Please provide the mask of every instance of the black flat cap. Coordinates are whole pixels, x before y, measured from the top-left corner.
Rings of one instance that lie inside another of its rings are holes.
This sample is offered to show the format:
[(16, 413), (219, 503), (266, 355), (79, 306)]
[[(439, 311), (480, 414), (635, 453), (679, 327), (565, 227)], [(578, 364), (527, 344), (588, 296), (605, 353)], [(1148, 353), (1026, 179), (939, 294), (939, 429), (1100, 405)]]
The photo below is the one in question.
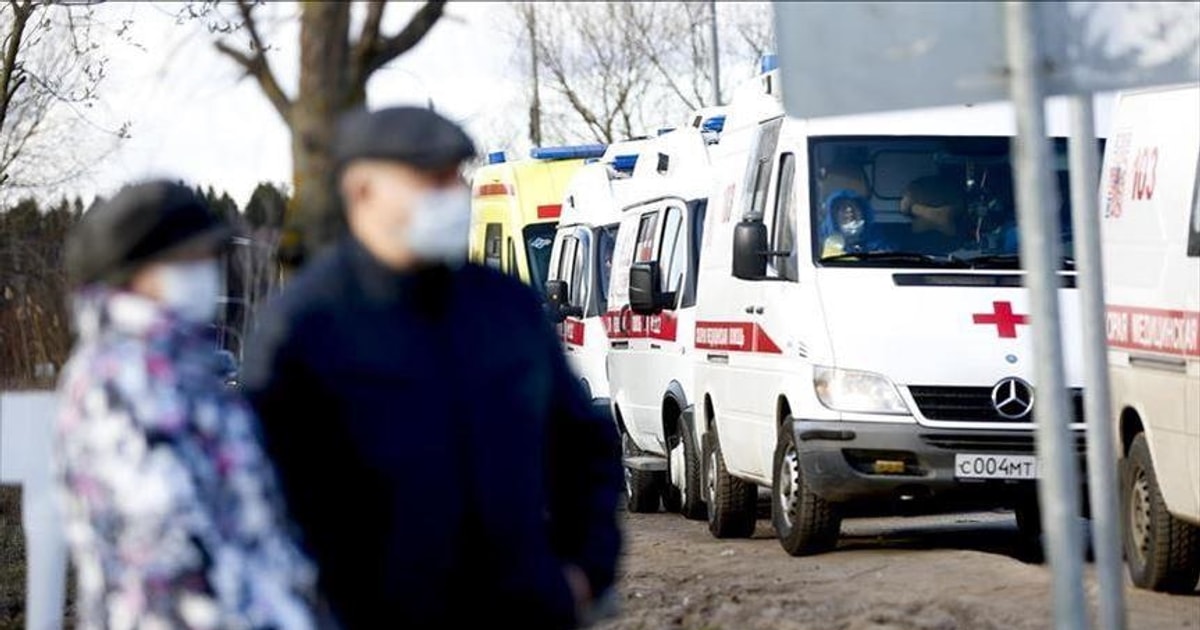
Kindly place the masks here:
[(334, 147), (335, 160), (339, 169), (355, 159), (377, 159), (405, 163), (422, 170), (439, 170), (456, 166), (475, 155), (475, 145), (461, 127), (432, 110), (416, 107), (396, 107), (376, 111), (356, 110), (345, 114), (339, 121)]
[(193, 249), (217, 249), (226, 243), (234, 233), (232, 227), (187, 186), (166, 181), (150, 181), (124, 187), (111, 199), (85, 213), (67, 237), (65, 248), (65, 265), (71, 284), (78, 285), (97, 283), (120, 284), (125, 283), (140, 265)]

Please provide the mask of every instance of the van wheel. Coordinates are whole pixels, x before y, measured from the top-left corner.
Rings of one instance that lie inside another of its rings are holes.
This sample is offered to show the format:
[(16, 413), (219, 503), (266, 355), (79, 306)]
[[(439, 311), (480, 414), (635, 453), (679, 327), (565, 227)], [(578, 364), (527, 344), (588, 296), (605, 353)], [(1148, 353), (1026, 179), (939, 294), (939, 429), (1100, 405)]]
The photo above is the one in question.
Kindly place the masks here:
[[(678, 513), (682, 511), (683, 497), (683, 487), (676, 484), (676, 475), (687, 470), (682, 461), (682, 439), (676, 435), (667, 437), (667, 468), (662, 489), (662, 500), (664, 510), (671, 513)], [(686, 486), (686, 481), (682, 481), (682, 486)], [(683, 467), (683, 471), (676, 470)]]
[(1042, 532), (1041, 513), (1038, 495), (1036, 491), (1027, 496), (1021, 498), (1013, 508), (1018, 531), (1017, 540), (1017, 552), (1022, 560), (1039, 564), (1045, 561), (1045, 557), (1042, 542)]
[(841, 519), (834, 505), (812, 492), (802, 471), (794, 438), (793, 421), (789, 416), (780, 427), (774, 460), (774, 471), (772, 493), (772, 521), (781, 545), (790, 555), (797, 556), (817, 554), (835, 549), (840, 530)]
[(718, 538), (750, 537), (754, 532), (756, 524), (756, 515), (757, 489), (755, 485), (733, 477), (729, 473), (724, 463), (715, 430), (707, 432), (704, 442), (705, 478), (705, 485), (708, 507), (708, 526), (712, 535)]
[(683, 452), (685, 484), (682, 493), (682, 499), (681, 514), (686, 518), (694, 520), (704, 520), (707, 515), (700, 451), (694, 436), (694, 431), (690, 423), (683, 422), (682, 415), (679, 422)]
[(1144, 434), (1139, 434), (1133, 440), (1128, 457), (1125, 461), (1121, 490), (1122, 505), (1125, 520), (1124, 535), (1124, 546), (1131, 579), (1138, 587), (1170, 593), (1189, 593), (1194, 589), (1200, 576), (1200, 529), (1174, 518), (1167, 510), (1157, 480)]
[[(629, 512), (638, 513), (653, 513), (659, 511), (659, 475), (652, 471), (637, 470), (624, 465), (627, 500), (627, 508)], [(622, 433), (622, 450), (625, 457), (638, 456), (641, 452), (627, 433)]]

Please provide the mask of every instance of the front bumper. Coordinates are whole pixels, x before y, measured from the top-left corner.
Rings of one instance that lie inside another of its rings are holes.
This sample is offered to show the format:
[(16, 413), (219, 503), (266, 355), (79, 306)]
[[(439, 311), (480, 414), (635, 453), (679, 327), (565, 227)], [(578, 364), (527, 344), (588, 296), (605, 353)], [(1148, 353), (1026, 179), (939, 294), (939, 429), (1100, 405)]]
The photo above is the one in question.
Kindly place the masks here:
[[(1036, 480), (988, 480), (955, 478), (955, 454), (1034, 455), (1034, 431), (979, 429), (935, 429), (914, 424), (886, 423), (796, 421), (793, 425), (802, 471), (811, 490), (826, 500), (850, 507), (857, 505), (869, 511), (887, 511), (884, 506), (932, 509), (937, 507), (990, 509), (1014, 507), (1036, 496)], [(1073, 431), (1081, 485), (1085, 484), (1085, 438), (1082, 431)], [(877, 459), (904, 462), (903, 470), (880, 475), (870, 465)]]

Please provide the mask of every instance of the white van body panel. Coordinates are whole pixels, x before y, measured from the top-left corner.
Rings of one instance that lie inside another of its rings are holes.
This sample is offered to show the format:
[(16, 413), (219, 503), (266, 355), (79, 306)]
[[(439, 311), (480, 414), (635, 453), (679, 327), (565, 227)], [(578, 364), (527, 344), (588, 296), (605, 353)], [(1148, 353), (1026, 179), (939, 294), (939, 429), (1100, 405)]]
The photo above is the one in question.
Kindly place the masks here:
[[(1121, 96), (1104, 161), (1101, 191), (1101, 213), (1112, 395), (1118, 440), (1134, 413), (1142, 424), (1167, 510), (1180, 519), (1200, 526), (1200, 232), (1200, 97), (1200, 85), (1131, 92)], [(1123, 456), (1128, 444), (1117, 444)]]

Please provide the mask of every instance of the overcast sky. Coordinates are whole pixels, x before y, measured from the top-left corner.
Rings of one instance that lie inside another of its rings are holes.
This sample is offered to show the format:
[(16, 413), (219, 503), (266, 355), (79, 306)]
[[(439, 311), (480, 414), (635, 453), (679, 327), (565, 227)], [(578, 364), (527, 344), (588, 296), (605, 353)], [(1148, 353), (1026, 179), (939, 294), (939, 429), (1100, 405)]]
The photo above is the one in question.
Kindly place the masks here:
[[(86, 196), (110, 193), (126, 181), (155, 176), (171, 176), (229, 192), (242, 204), (259, 181), (291, 182), (290, 140), (285, 126), (251, 79), (243, 78), (234, 63), (214, 50), (213, 38), (198, 21), (176, 24), (180, 3), (107, 2), (95, 8), (97, 17), (109, 24), (132, 19), (131, 45), (112, 38), (104, 43), (110, 59), (100, 115), (114, 121), (131, 121), (131, 137), (77, 187)], [(522, 112), (520, 79), (512, 69), (514, 48), (497, 26), (504, 17), (502, 3), (456, 2), (449, 4), (447, 14), (417, 47), (376, 73), (368, 87), (369, 105), (424, 104), (431, 98), (437, 110), (465, 124), (486, 151), (489, 139), (523, 135), (523, 129), (504, 129), (506, 113)], [(274, 69), (288, 94), (294, 94), (298, 75), (298, 25), (287, 17), (294, 15), (294, 6), (263, 6), (267, 21), (277, 23), (269, 40)], [(392, 34), (402, 26), (420, 3), (393, 3), (386, 12), (385, 33)], [(229, 41), (242, 43), (235, 34)]]

